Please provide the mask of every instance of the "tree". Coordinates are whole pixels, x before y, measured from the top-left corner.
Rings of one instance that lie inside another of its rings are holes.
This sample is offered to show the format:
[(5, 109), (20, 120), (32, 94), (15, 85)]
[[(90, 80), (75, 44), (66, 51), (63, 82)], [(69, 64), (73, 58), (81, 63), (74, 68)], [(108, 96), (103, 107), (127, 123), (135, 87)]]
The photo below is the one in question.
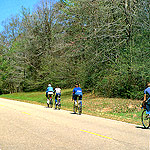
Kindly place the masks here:
[(141, 98), (141, 92), (143, 89), (145, 84), (149, 79), (149, 60), (149, 34), (149, 5), (148, 0), (144, 0), (140, 1), (136, 0), (105, 0), (101, 1), (97, 0), (61, 0), (53, 5), (51, 1), (42, 1), (31, 14), (30, 10), (23, 8), (20, 17), (12, 18), (9, 20), (5, 29), (0, 35), (1, 39), (0, 48), (1, 57), (0, 62), (2, 65), (0, 74), (3, 74), (0, 84), (6, 84), (6, 89), (10, 87), (7, 83), (11, 83), (11, 92), (23, 90), (23, 91), (40, 90), (45, 89), (49, 82), (54, 85), (58, 84), (64, 87), (71, 87), (75, 81), (80, 81), (82, 88), (89, 88), (101, 95), (111, 97)]

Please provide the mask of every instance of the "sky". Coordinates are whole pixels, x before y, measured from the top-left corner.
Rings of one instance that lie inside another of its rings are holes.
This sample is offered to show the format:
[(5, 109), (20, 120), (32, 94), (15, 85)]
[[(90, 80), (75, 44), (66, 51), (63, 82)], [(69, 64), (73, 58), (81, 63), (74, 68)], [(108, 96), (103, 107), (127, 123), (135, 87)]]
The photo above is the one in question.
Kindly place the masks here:
[[(20, 14), (22, 7), (22, 6), (26, 8), (30, 8), (31, 11), (35, 9), (34, 8), (39, 1), (40, 3), (40, 0), (0, 0), (0, 31), (2, 31), (3, 30), (2, 21), (5, 21), (6, 19), (12, 17), (10, 16), (15, 16), (16, 14)], [(57, 0), (52, 0), (55, 1), (59, 1)]]

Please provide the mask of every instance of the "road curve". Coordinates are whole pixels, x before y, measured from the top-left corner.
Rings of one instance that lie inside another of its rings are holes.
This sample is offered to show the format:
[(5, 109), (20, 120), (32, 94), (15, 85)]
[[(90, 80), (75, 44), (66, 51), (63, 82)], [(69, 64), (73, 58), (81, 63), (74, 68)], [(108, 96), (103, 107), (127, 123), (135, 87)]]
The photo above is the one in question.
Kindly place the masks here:
[(73, 114), (69, 111), (59, 110), (55, 110), (51, 108), (47, 108), (43, 106), (5, 99), (0, 98), (0, 150), (150, 150), (150, 129), (143, 129), (142, 126), (139, 126), (118, 121), (96, 117), (88, 115), (77, 115)]

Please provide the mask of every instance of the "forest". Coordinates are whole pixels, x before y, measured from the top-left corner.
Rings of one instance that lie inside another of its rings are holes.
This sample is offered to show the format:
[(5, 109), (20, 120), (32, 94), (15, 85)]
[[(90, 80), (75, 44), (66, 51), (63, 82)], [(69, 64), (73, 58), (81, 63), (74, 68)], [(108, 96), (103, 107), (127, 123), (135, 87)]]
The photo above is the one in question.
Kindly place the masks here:
[(43, 0), (37, 4), (32, 12), (27, 8), (22, 7), (22, 12), (3, 21), (4, 30), (0, 32), (0, 94), (36, 91), (45, 91), (49, 82), (54, 87), (58, 85), (62, 88), (72, 88), (75, 82), (79, 82), (81, 86), (84, 90), (91, 91), (99, 96), (110, 97), (116, 97), (136, 99), (141, 99), (147, 82), (150, 82), (150, 8), (149, 0), (61, 0), (54, 3), (53, 0)]

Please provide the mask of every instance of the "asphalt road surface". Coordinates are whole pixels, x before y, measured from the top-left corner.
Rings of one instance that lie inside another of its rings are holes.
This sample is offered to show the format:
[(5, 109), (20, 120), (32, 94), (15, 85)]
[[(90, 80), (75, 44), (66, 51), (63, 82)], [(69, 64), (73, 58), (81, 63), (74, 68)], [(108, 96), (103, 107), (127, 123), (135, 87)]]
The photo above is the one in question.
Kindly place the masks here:
[(16, 101), (3, 99), (0, 98), (0, 150), (150, 150), (150, 129), (144, 129), (140, 126), (102, 118), (83, 114), (81, 115), (73, 114), (69, 111), (59, 110), (55, 110), (52, 108), (46, 108), (47, 105), (43, 106)]

